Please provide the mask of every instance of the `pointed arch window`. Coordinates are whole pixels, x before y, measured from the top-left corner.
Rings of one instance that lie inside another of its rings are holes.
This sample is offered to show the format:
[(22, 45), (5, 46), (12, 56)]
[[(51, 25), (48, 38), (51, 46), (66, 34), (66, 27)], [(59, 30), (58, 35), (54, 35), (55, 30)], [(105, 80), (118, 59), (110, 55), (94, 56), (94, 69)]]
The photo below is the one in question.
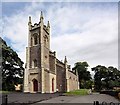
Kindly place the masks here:
[(37, 67), (37, 60), (35, 58), (34, 63), (34, 67)]
[(33, 68), (37, 67), (37, 60), (35, 60), (37, 59), (33, 60)]
[(32, 41), (31, 39), (32, 43), (31, 41), (32, 45), (37, 45), (39, 42), (39, 35), (36, 33), (35, 32), (32, 36)]
[(37, 35), (34, 35), (34, 45), (38, 44), (38, 42)]

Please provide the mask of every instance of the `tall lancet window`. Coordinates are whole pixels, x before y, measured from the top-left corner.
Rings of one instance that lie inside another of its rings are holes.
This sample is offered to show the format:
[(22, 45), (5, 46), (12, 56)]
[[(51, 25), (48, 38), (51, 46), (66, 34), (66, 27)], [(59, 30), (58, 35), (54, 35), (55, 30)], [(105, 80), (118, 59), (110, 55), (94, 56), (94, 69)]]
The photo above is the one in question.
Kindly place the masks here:
[(38, 60), (34, 59), (32, 65), (33, 68), (37, 67), (37, 61)]
[(38, 44), (38, 42), (37, 35), (34, 35), (34, 45)]
[(34, 33), (36, 34), (33, 34), (33, 38), (32, 36), (33, 40), (33, 45), (39, 44), (38, 43), (38, 34)]
[(34, 67), (37, 67), (37, 60), (35, 58), (34, 63)]

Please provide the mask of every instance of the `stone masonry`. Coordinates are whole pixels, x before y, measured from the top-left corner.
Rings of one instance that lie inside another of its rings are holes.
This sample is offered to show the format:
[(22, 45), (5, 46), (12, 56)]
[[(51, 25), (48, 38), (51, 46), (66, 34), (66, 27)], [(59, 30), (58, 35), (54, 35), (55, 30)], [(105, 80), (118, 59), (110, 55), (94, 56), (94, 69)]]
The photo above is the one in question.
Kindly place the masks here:
[(44, 18), (42, 13), (41, 11), (40, 22), (38, 23), (34, 23), (36, 24), (32, 25), (31, 17), (29, 17), (28, 28), (29, 35), (28, 36), (28, 46), (26, 49), (26, 65), (24, 75), (24, 92), (37, 93), (35, 92), (45, 93), (64, 92), (70, 92), (68, 91), (79, 89), (78, 75), (70, 70), (70, 67), (67, 62), (67, 60), (66, 56), (64, 62), (59, 61), (56, 57), (56, 52), (54, 51), (53, 53), (50, 49), (50, 25), (49, 20), (47, 24), (48, 25), (44, 25)]

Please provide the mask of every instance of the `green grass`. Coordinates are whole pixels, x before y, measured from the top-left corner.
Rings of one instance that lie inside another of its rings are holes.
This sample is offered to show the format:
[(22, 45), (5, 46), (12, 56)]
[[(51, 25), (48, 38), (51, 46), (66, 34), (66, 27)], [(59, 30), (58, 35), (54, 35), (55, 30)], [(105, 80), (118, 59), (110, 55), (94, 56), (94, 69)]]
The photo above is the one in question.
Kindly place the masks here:
[(4, 93), (2, 94), (6, 93), (10, 93), (10, 91), (0, 91), (0, 93)]
[(64, 95), (88, 95), (88, 89), (78, 89), (80, 90), (76, 90), (65, 93)]

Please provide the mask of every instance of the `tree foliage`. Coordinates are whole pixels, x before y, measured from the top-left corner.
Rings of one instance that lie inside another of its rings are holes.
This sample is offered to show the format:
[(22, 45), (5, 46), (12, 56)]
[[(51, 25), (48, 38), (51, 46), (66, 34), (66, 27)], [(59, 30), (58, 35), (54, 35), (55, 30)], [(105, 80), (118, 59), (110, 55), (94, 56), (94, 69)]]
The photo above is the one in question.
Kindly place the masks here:
[[(89, 71), (86, 70), (88, 69), (89, 66), (87, 62), (77, 62), (77, 63), (75, 63), (75, 67), (73, 68), (73, 71), (77, 71), (78, 72), (78, 76), (79, 76), (79, 83), (80, 83), (80, 88), (85, 88), (87, 84), (86, 84), (86, 81), (89, 81), (91, 79), (91, 75)], [(86, 84), (86, 85), (85, 84)]]
[(24, 70), (23, 66), (23, 62), (21, 60), (18, 56), (16, 52), (11, 49), (11, 48), (7, 46), (6, 42), (1, 38), (0, 38), (2, 50), (2, 89), (5, 90), (14, 90), (14, 84), (16, 84), (20, 83), (20, 78), (22, 78), (23, 74), (23, 70)]
[(120, 86), (120, 71), (118, 70), (116, 70), (118, 69), (111, 66), (108, 67), (108, 68), (104, 66), (99, 65), (97, 66), (93, 68), (92, 67), (92, 71), (96, 72), (95, 73), (94, 77), (95, 87), (96, 90), (107, 89), (111, 89), (115, 86)]

